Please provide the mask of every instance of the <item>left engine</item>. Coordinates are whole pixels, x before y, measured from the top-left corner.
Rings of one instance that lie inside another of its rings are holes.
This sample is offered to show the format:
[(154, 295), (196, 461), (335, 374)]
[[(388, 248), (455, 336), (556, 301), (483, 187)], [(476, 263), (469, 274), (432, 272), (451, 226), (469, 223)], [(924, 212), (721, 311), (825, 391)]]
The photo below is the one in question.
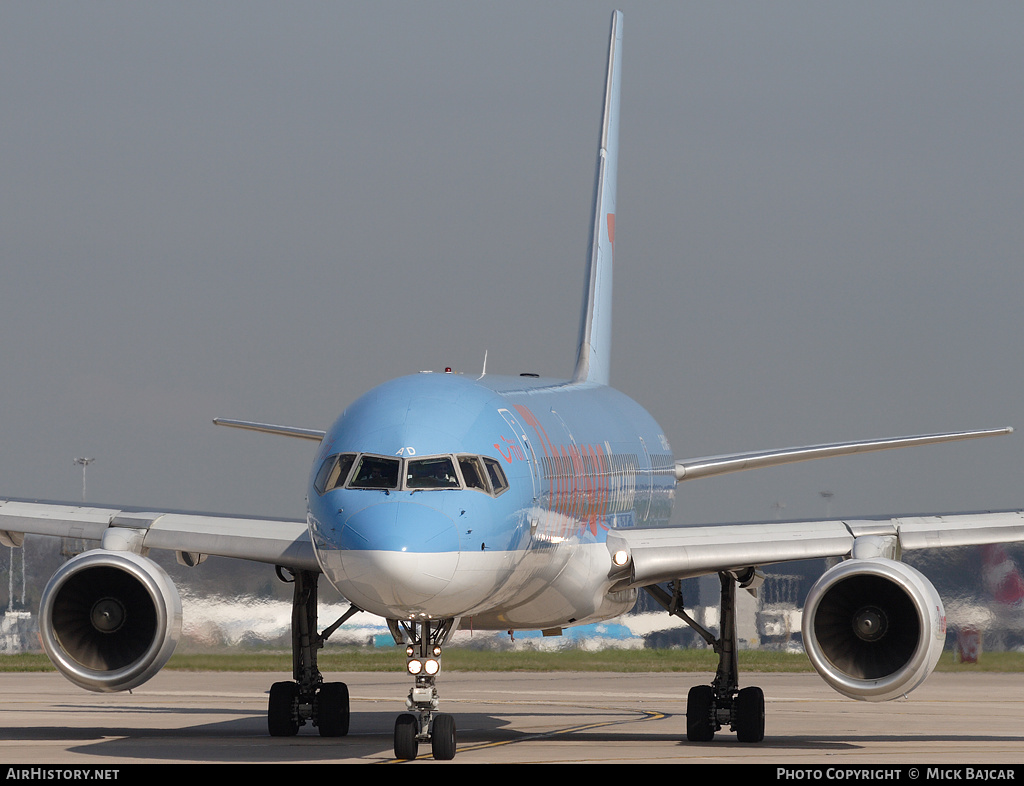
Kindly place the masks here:
[(128, 552), (98, 549), (80, 554), (67, 562), (51, 578), (43, 592), (40, 607), (40, 627), (42, 642), (47, 655), (61, 673), (80, 687), (97, 692), (112, 692), (134, 688), (154, 676), (166, 663), (175, 648), (181, 629), (182, 608), (179, 594), (170, 578), (162, 568), (150, 559)]
[(818, 674), (838, 692), (851, 698), (869, 701), (885, 701), (910, 692), (930, 675), (942, 651), (946, 630), (944, 608), (937, 592), (928, 580), (914, 568), (891, 559), (850, 559), (826, 571), (811, 589), (804, 607), (802, 629), (805, 651)]

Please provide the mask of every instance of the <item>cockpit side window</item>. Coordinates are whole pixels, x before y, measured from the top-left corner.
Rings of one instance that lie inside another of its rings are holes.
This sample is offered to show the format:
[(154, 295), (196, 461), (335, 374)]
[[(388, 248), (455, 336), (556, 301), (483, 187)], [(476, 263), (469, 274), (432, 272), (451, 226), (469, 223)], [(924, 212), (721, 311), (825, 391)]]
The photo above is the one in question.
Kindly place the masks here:
[(319, 495), (344, 485), (355, 458), (355, 454), (337, 454), (326, 458), (318, 472), (314, 487)]
[(406, 488), (411, 490), (420, 489), (460, 489), (460, 483), (451, 458), (447, 456), (439, 456), (420, 459), (411, 459), (407, 460)]
[(483, 457), (483, 459), (492, 488), (495, 496), (499, 495), (509, 488), (509, 484), (499, 463), (494, 458)]
[(352, 488), (377, 489), (394, 489), (398, 488), (400, 460), (396, 459), (370, 455), (363, 455), (360, 459), (354, 474), (348, 486)]
[(464, 481), (467, 488), (489, 493), (489, 489), (485, 477), (483, 469), (478, 456), (461, 455), (458, 457), (459, 467)]

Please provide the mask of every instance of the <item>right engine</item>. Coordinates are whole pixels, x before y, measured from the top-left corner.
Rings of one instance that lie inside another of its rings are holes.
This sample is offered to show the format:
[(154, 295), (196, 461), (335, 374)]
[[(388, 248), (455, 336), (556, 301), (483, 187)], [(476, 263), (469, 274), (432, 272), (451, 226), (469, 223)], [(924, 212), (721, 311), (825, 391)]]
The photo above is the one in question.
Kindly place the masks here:
[(131, 552), (98, 549), (80, 554), (67, 562), (51, 578), (42, 594), (40, 609), (40, 627), (43, 646), (48, 656), (62, 674), (80, 687), (97, 692), (112, 692), (134, 688), (154, 676), (166, 663), (173, 651), (180, 635), (182, 608), (178, 592), (166, 572), (154, 562)]
[(814, 668), (831, 687), (850, 698), (869, 701), (885, 701), (910, 692), (930, 675), (942, 651), (946, 630), (944, 608), (936, 590), (920, 572), (901, 562), (883, 558), (847, 560), (826, 571), (812, 587), (804, 607), (802, 629), (805, 650)]

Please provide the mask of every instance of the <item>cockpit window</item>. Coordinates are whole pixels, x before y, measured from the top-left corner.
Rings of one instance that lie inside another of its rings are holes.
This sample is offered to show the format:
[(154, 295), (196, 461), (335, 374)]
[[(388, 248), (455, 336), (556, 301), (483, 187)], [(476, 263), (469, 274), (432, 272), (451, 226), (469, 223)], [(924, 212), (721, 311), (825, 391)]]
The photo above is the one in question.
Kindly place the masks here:
[(359, 461), (353, 477), (349, 484), (350, 488), (379, 489), (394, 489), (398, 488), (400, 460), (370, 455), (363, 455)]
[(483, 457), (483, 459), (495, 497), (499, 495), (509, 488), (509, 484), (499, 463), (494, 458)]
[(318, 493), (322, 494), (344, 485), (355, 458), (355, 454), (340, 454), (328, 457), (323, 463), (314, 482), (314, 487)]
[(464, 455), (458, 456), (459, 467), (464, 481), (467, 488), (478, 490), (489, 494), (489, 489), (486, 482), (484, 472), (479, 457)]
[(328, 456), (320, 466), (313, 484), (316, 493), (321, 495), (338, 488), (381, 490), (448, 490), (471, 489), (497, 497), (510, 487), (498, 460), (477, 455), (441, 455), (407, 458), (355, 453), (342, 453)]
[(407, 461), (406, 489), (460, 489), (460, 483), (455, 471), (451, 457), (446, 456), (418, 459), (411, 459)]

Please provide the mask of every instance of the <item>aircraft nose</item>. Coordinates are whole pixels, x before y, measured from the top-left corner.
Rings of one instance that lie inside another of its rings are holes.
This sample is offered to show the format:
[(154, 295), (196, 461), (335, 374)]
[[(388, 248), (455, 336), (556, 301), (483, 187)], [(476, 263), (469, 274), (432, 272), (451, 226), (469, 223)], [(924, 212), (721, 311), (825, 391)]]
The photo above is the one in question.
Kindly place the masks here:
[(444, 592), (454, 576), (459, 556), (458, 533), (454, 522), (442, 512), (423, 504), (405, 501), (376, 503), (352, 514), (344, 523), (341, 533), (340, 556), (346, 596), (354, 602), (360, 602), (371, 608), (400, 608), (421, 607), (429, 613), (429, 603)]

